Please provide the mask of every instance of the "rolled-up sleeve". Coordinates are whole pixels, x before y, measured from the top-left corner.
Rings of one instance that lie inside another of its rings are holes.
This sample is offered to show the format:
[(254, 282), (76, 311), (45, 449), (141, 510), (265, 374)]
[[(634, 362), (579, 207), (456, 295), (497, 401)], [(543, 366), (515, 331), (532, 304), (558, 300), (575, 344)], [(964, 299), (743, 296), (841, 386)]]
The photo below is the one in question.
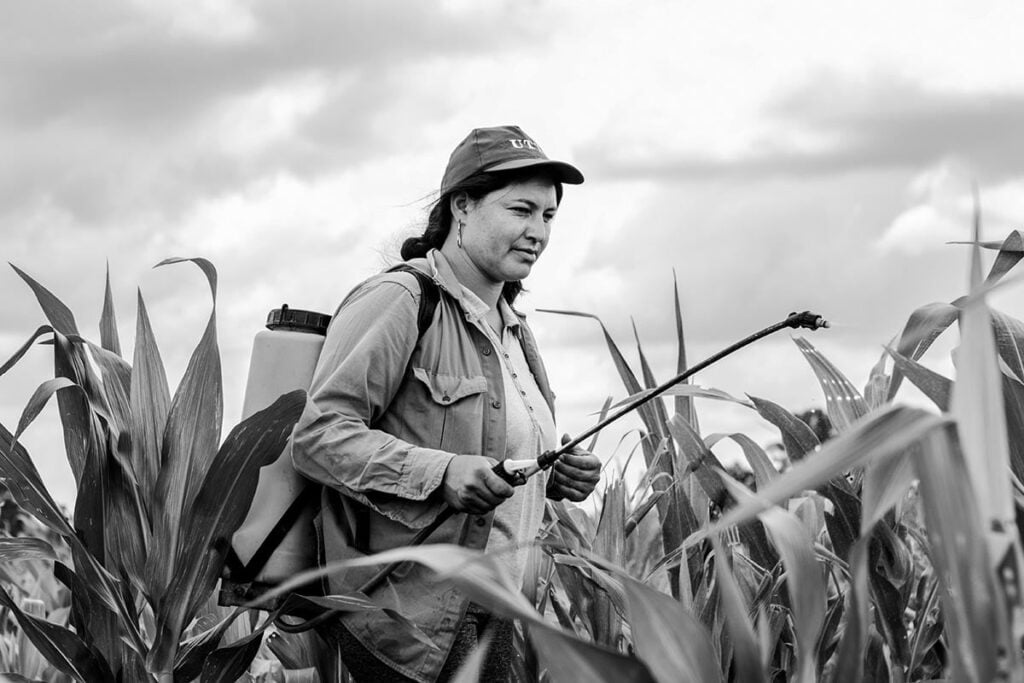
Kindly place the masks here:
[(454, 454), (415, 445), (373, 427), (389, 406), (402, 383), (412, 353), (418, 341), (417, 321), (420, 291), (412, 289), (390, 278), (365, 283), (348, 297), (332, 320), (312, 383), (310, 398), (293, 434), (293, 462), (296, 470), (310, 479), (339, 490), (389, 518), (410, 526), (425, 526), (442, 503), (439, 496), (430, 497), (439, 488), (446, 469)]

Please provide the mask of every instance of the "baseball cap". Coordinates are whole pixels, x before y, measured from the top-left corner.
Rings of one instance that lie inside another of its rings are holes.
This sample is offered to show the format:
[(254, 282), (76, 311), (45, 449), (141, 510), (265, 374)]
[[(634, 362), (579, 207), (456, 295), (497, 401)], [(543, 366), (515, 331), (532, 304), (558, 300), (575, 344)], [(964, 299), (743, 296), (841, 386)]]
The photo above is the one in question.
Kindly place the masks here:
[(542, 167), (551, 171), (556, 180), (569, 184), (582, 184), (585, 178), (580, 171), (568, 163), (550, 160), (536, 143), (520, 127), (509, 125), (474, 129), (452, 152), (442, 180), (440, 192), (444, 193), (477, 173), (512, 170), (533, 167)]

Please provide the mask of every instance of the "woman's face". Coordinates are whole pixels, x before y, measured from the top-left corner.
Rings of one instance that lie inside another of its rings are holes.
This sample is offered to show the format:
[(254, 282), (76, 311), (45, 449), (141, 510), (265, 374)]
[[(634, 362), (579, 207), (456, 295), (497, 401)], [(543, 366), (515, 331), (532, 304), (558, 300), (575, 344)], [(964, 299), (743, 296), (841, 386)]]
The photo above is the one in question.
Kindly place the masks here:
[(479, 201), (467, 200), (464, 208), (463, 249), (483, 275), (492, 282), (499, 283), (525, 279), (547, 245), (552, 221), (558, 208), (555, 186), (551, 180), (541, 177), (510, 184), (483, 197)]

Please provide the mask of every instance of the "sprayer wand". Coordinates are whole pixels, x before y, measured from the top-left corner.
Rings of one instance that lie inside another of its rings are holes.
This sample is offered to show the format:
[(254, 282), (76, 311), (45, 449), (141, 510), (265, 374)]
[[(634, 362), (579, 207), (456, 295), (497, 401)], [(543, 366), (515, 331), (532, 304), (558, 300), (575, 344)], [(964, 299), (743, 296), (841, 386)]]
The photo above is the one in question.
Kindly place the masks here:
[[(815, 330), (831, 326), (822, 316), (808, 311), (791, 313), (786, 319), (761, 330), (726, 348), (635, 399), (578, 436), (563, 444), (558, 449), (547, 451), (534, 460), (506, 460), (498, 463), (492, 471), (512, 486), (523, 485), (529, 477), (538, 472), (552, 467), (560, 457), (622, 417), (659, 396), (672, 387), (683, 382), (695, 374), (746, 346), (780, 330), (788, 328)], [(410, 546), (420, 545), (456, 512), (454, 508), (445, 505), (434, 520), (415, 535), (409, 542)], [(375, 590), (403, 562), (397, 562), (385, 566), (361, 586), (357, 590), (367, 595)], [(284, 631), (303, 630), (332, 614), (328, 612), (300, 625), (277, 624)]]
[(730, 346), (642, 395), (632, 402), (624, 406), (575, 438), (565, 443), (555, 450), (547, 451), (534, 460), (508, 460), (498, 463), (493, 471), (511, 485), (519, 485), (525, 482), (527, 478), (538, 471), (550, 468), (558, 459), (588, 438), (601, 431), (609, 425), (702, 370), (740, 349), (766, 336), (785, 328), (803, 328), (813, 330), (830, 327), (828, 322), (822, 316), (806, 311), (801, 313), (792, 313), (784, 320), (760, 331)]

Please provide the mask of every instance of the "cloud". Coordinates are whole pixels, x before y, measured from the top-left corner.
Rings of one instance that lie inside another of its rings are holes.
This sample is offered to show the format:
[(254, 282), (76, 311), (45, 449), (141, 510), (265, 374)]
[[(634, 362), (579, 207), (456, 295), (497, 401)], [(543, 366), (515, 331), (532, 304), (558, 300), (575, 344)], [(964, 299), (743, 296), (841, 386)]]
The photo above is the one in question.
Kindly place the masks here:
[(971, 234), (976, 206), (981, 210), (982, 239), (1002, 240), (1010, 230), (1019, 229), (1024, 221), (1024, 178), (1016, 177), (994, 185), (979, 187), (976, 200), (971, 171), (955, 160), (947, 160), (923, 171), (909, 182), (907, 190), (909, 206), (897, 215), (874, 245), (883, 252), (897, 252), (912, 255), (943, 248), (945, 243), (967, 240), (973, 238)]
[(934, 205), (923, 204), (909, 208), (896, 218), (876, 244), (882, 251), (897, 251), (912, 255), (935, 249), (942, 244), (967, 238), (965, 224), (958, 216), (950, 216)]
[[(194, 199), (218, 194), (235, 185), (284, 171), (309, 178), (408, 147), (408, 141), (389, 124), (394, 112), (415, 111), (423, 127), (448, 115), (445, 97), (431, 81), (409, 79), (409, 72), (428, 62), (438, 73), (466, 58), (529, 45), (546, 39), (548, 30), (500, 3), (486, 8), (443, 8), (434, 3), (276, 1), (245, 7), (223, 0), (198, 13), (167, 3), (110, 3), (101, 9), (46, 0), (18, 5), (0, 28), (0, 140), (6, 160), (0, 171), (0, 230), (36, 203), (58, 206), (72, 214), (86, 229), (115, 220), (158, 214), (170, 220), (183, 214)], [(205, 21), (220, 21), (226, 31), (203, 31)]]
[(865, 78), (852, 78), (833, 73), (821, 73), (764, 105), (764, 130), (744, 148), (713, 157), (695, 150), (650, 149), (637, 154), (597, 142), (580, 151), (586, 164), (608, 177), (695, 181), (710, 177), (769, 177), (848, 173), (874, 169), (917, 169), (951, 156), (962, 158), (985, 174), (986, 180), (997, 180), (1018, 172), (1024, 151), (1024, 92), (1000, 90), (978, 92), (932, 89), (913, 81), (881, 75)]

